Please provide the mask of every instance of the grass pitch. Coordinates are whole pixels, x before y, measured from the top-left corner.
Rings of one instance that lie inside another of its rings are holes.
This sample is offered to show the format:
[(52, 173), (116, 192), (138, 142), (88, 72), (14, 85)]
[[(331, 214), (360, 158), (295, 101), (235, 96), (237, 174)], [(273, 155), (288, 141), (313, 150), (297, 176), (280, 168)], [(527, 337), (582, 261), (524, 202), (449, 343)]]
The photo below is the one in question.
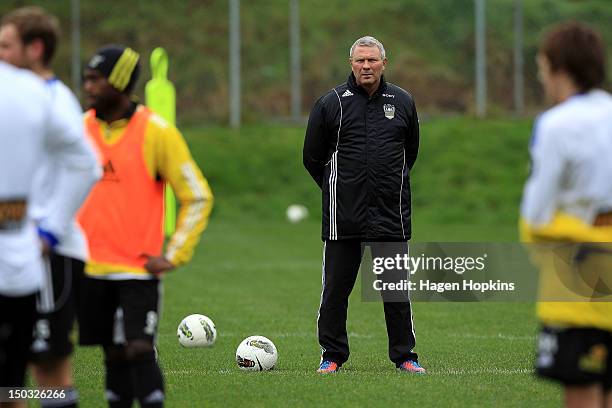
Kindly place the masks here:
[[(166, 377), (168, 407), (369, 406), (475, 406), (559, 406), (560, 398), (557, 386), (536, 379), (532, 372), (537, 328), (533, 303), (414, 303), (414, 319), (420, 363), (429, 371), (425, 376), (398, 374), (387, 356), (387, 341), (382, 304), (361, 302), (359, 277), (350, 302), (348, 325), (351, 357), (338, 374), (323, 376), (314, 373), (320, 360), (315, 327), (321, 289), (320, 195), (300, 164), (303, 128), (259, 127), (236, 132), (224, 129), (200, 129), (187, 132), (187, 138), (216, 195), (216, 210), (191, 263), (167, 276), (159, 335), (159, 356)], [(526, 147), (529, 134), (528, 121), (476, 121), (453, 119), (422, 124), (422, 151), (413, 173), (414, 239), (420, 241), (516, 241), (516, 215), (522, 182), (526, 174)], [(78, 348), (75, 357), (76, 381), (84, 407), (104, 406), (102, 355), (97, 348)], [(276, 370), (253, 374), (239, 370), (234, 360), (236, 347), (245, 337), (258, 334), (268, 337), (278, 346), (279, 358)], [(212, 318), (218, 329), (217, 343), (209, 349), (184, 349), (177, 342), (176, 329), (183, 316), (199, 312)], [(293, 226), (284, 220), (284, 210), (291, 203), (305, 203), (312, 213), (308, 221)]]
[[(238, 230), (233, 223), (213, 222), (193, 262), (188, 266), (168, 276), (165, 281), (164, 305), (159, 338), (159, 352), (166, 379), (169, 407), (298, 406), (428, 406), (559, 406), (559, 397), (555, 387), (536, 379), (533, 374), (536, 325), (532, 303), (415, 303), (414, 320), (421, 364), (429, 370), (426, 376), (398, 374), (387, 356), (387, 343), (382, 304), (361, 302), (359, 278), (351, 299), (348, 326), (352, 356), (339, 373), (322, 377), (315, 373), (320, 358), (316, 335), (316, 316), (320, 297), (321, 244), (318, 238), (319, 224), (312, 222), (295, 225), (284, 223), (247, 223)], [(253, 373), (240, 371), (234, 361), (235, 349), (244, 338), (256, 334), (264, 335), (275, 343), (280, 353), (277, 368), (272, 372)], [(100, 351), (81, 347), (76, 354), (76, 379), (84, 406), (102, 406), (103, 375)], [(192, 313), (203, 313), (212, 318), (217, 326), (218, 338), (215, 346), (205, 349), (184, 349), (177, 343), (176, 328), (182, 317)]]

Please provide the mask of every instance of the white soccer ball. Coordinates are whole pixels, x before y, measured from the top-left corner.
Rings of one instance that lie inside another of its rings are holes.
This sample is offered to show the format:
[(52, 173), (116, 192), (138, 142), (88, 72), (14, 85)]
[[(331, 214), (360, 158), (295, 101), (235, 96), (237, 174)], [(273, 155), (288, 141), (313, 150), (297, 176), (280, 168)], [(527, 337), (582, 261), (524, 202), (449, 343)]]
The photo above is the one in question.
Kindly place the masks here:
[(236, 351), (236, 361), (240, 369), (247, 371), (259, 371), (270, 370), (274, 368), (276, 364), (278, 356), (276, 347), (268, 338), (261, 336), (250, 336), (241, 342)]
[(179, 325), (177, 331), (178, 340), (181, 345), (185, 347), (205, 347), (212, 346), (216, 340), (217, 332), (214, 324), (212, 320), (206, 316), (199, 314), (193, 314), (184, 318)]
[(301, 221), (305, 219), (308, 215), (308, 210), (305, 206), (298, 204), (292, 204), (287, 208), (286, 213), (287, 219), (292, 223), (296, 223)]

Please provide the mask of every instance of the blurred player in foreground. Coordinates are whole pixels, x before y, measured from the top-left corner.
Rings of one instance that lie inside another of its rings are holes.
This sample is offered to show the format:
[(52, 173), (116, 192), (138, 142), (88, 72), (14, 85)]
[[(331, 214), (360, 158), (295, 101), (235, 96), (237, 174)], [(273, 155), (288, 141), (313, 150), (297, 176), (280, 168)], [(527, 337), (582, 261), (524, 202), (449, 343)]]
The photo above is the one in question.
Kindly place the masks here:
[[(605, 80), (605, 50), (600, 35), (588, 27), (578, 23), (564, 23), (556, 26), (545, 35), (537, 57), (540, 79), (548, 101), (554, 106), (539, 117), (535, 123), (530, 149), (532, 161), (532, 172), (526, 184), (521, 209), (523, 221), (523, 237), (529, 241), (546, 242), (612, 242), (612, 96), (599, 88)], [(542, 324), (539, 340), (536, 367), (540, 376), (558, 381), (564, 386), (566, 407), (612, 407), (612, 302), (587, 300), (588, 301), (542, 302), (538, 303), (538, 317)], [(564, 272), (565, 263), (544, 262), (539, 265), (544, 274), (547, 268), (557, 275)], [(612, 274), (611, 263), (608, 259), (598, 272), (604, 279)], [(541, 280), (540, 294), (547, 289), (548, 281)]]
[[(74, 220), (63, 241), (49, 254), (50, 274), (46, 274), (44, 283), (38, 302), (38, 316), (35, 323), (34, 340), (32, 345), (33, 373), (38, 386), (55, 386), (70, 390), (66, 398), (66, 405), (58, 405), (55, 400), (53, 407), (76, 406), (78, 399), (76, 391), (72, 390), (74, 385), (70, 359), (73, 347), (70, 337), (75, 316), (77, 289), (83, 274), (84, 264), (87, 258), (87, 247), (84, 237)], [(82, 110), (74, 95), (54, 74), (50, 66), (56, 50), (59, 36), (59, 24), (56, 18), (35, 7), (25, 7), (14, 11), (4, 16), (0, 25), (0, 59), (19, 67), (29, 69), (42, 78), (56, 108), (74, 123), (82, 123)], [(52, 156), (42, 157), (41, 166), (36, 174), (28, 213), (38, 222), (47, 216), (53, 203), (50, 197), (65, 170), (65, 165)], [(42, 407), (46, 406), (47, 401), (42, 401)]]
[[(176, 128), (130, 97), (137, 79), (139, 70), (139, 55), (132, 49), (120, 46), (108, 46), (99, 50), (90, 60), (84, 73), (84, 89), (87, 103), (91, 109), (85, 113), (86, 133), (97, 149), (104, 171), (103, 178), (94, 188), (78, 217), (89, 241), (90, 259), (86, 266), (80, 320), (80, 343), (84, 345), (103, 345), (106, 373), (106, 397), (111, 407), (130, 407), (136, 398), (142, 407), (161, 407), (165, 398), (162, 373), (156, 360), (154, 346), (159, 316), (161, 278), (163, 274), (189, 261), (210, 214), (213, 198), (210, 188), (193, 159), (183, 138)], [(180, 204), (177, 228), (164, 249), (163, 222), (163, 188), (165, 180), (170, 183)]]
[[(60, 245), (69, 234), (72, 218), (100, 173), (94, 153), (84, 139), (82, 123), (77, 122), (51, 102), (44, 82), (30, 72), (18, 69), (0, 60), (0, 164), (1, 181), (0, 186), (0, 387), (22, 387), (31, 344), (36, 302), (35, 296), (43, 284), (46, 272), (42, 254), (51, 252)], [(39, 220), (38, 227), (27, 215), (36, 172), (48, 155), (53, 160), (63, 163), (65, 169), (47, 198), (48, 204), (45, 218)]]

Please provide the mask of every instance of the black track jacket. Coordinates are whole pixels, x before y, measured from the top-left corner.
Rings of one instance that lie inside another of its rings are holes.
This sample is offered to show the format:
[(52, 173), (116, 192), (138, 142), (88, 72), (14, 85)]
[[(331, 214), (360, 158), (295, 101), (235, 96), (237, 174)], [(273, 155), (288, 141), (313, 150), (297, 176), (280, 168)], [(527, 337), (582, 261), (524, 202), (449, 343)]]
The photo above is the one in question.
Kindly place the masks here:
[(408, 240), (411, 236), (411, 212), (410, 171), (417, 157), (419, 142), (419, 125), (415, 104), (410, 94), (398, 86), (386, 82), (383, 75), (378, 90), (370, 98), (365, 90), (357, 85), (352, 72), (347, 82), (333, 89), (318, 100), (311, 111), (306, 132), (303, 153), (304, 166), (322, 190), (323, 215), (322, 240), (360, 239), (364, 241), (387, 241)]

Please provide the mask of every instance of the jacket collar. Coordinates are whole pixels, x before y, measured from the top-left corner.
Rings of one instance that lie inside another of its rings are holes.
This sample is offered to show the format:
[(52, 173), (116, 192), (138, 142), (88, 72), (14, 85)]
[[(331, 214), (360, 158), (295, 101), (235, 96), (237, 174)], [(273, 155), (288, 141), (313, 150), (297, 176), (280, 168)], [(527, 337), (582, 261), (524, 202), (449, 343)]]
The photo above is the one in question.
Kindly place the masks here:
[[(356, 79), (353, 73), (351, 72), (348, 78), (347, 82), (348, 88), (352, 91), (363, 95), (369, 98), (369, 96), (366, 90), (360, 86), (356, 85)], [(384, 75), (382, 75), (380, 81), (378, 88), (372, 96), (372, 98), (375, 98), (385, 91), (387, 86), (386, 81)]]

